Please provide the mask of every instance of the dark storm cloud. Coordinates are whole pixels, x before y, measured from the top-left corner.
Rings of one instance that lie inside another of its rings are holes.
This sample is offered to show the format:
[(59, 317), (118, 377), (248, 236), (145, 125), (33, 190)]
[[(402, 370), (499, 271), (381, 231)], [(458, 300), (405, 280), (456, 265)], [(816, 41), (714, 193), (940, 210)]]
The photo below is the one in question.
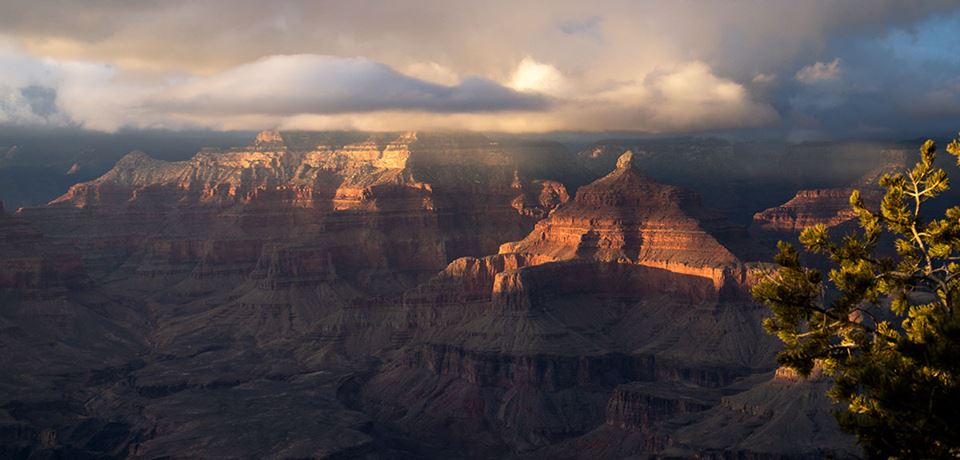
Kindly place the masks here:
[[(802, 68), (791, 81), (779, 88), (775, 96), (781, 99), (780, 110), (788, 120), (801, 120), (807, 133), (828, 138), (845, 137), (891, 137), (927, 135), (934, 136), (947, 135), (960, 129), (960, 58), (945, 56), (943, 50), (960, 45), (960, 37), (954, 37), (954, 45), (936, 34), (938, 30), (957, 30), (960, 26), (960, 15), (954, 14), (934, 17), (907, 31), (893, 31), (878, 39), (855, 37), (832, 41), (825, 49), (824, 54), (833, 57)], [(910, 50), (902, 50), (899, 42), (909, 44)]]
[(53, 88), (35, 85), (31, 85), (20, 89), (21, 96), (25, 99), (31, 110), (34, 114), (40, 117), (47, 118), (59, 111), (56, 103), (57, 91)]

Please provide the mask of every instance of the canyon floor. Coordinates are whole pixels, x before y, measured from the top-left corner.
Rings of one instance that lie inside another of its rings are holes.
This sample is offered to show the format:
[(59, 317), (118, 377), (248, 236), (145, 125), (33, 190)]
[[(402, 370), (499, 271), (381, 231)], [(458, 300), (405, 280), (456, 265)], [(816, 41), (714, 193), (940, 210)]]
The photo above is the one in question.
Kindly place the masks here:
[(841, 230), (854, 219), (843, 204), (854, 187), (876, 202), (876, 171), (903, 164), (905, 152), (889, 148), (818, 184), (788, 155), (732, 154), (727, 144), (680, 144), (655, 148), (628, 142), (603, 142), (571, 154), (550, 143), (497, 142), (479, 134), (262, 132), (248, 147), (202, 150), (186, 161), (164, 161), (142, 152), (128, 153), (101, 177), (77, 184), (48, 204), (0, 213), (0, 458), (314, 458), (337, 459), (464, 458), (665, 458), (786, 459), (859, 458), (859, 447), (835, 425), (826, 376), (802, 378), (775, 365), (778, 342), (760, 327), (767, 310), (750, 299), (750, 286), (769, 271), (773, 244), (816, 222)]

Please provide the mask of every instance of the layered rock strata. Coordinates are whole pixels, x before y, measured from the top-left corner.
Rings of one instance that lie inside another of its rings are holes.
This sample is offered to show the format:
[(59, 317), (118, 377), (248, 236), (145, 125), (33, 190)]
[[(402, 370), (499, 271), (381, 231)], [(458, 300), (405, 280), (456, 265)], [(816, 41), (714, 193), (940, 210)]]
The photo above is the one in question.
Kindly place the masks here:
[[(503, 244), (495, 256), (459, 258), (428, 282), (404, 294), (398, 307), (407, 336), (393, 360), (355, 389), (356, 406), (389, 425), (421, 433), (432, 433), (449, 443), (480, 436), (479, 444), (553, 458), (557, 452), (546, 446), (587, 435), (600, 426), (644, 431), (643, 440), (629, 449), (631, 454), (660, 452), (667, 445), (655, 443), (666, 421), (718, 405), (720, 391), (755, 373), (769, 370), (775, 345), (758, 327), (762, 311), (745, 300), (749, 270), (707, 230), (696, 216), (709, 216), (692, 193), (648, 180), (637, 169), (631, 153), (625, 153), (612, 173), (578, 190), (576, 198), (552, 211), (522, 240)], [(591, 452), (582, 445), (569, 452)]]
[(26, 220), (6, 214), (0, 201), (0, 255), (0, 289), (8, 288), (24, 292), (30, 292), (47, 296), (73, 286), (78, 286), (86, 281), (86, 276), (80, 256), (69, 248), (44, 239), (43, 235)]
[[(822, 224), (828, 227), (835, 227), (855, 219), (857, 214), (852, 210), (849, 199), (855, 188), (835, 188), (831, 189), (823, 189), (801, 190), (791, 199), (782, 205), (764, 210), (754, 215), (754, 223), (760, 230), (780, 232), (799, 232), (807, 227)], [(869, 190), (864, 197), (869, 204), (874, 206), (879, 203), (881, 196), (878, 191)]]
[[(693, 301), (704, 301), (743, 297), (747, 274), (744, 264), (706, 230), (695, 216), (708, 213), (701, 210), (696, 194), (648, 180), (635, 167), (632, 153), (628, 152), (621, 157), (612, 173), (580, 189), (573, 201), (558, 208), (536, 224), (532, 232), (520, 241), (502, 244), (497, 255), (480, 258), (465, 258), (453, 262), (423, 289), (408, 294), (412, 299), (425, 292), (456, 293), (463, 296), (462, 300), (496, 299), (500, 305), (530, 308), (533, 300), (523, 297), (525, 292), (547, 292), (556, 297), (565, 293), (607, 291), (611, 294), (638, 295), (649, 292), (673, 292)], [(430, 285), (448, 287), (444, 289), (430, 289)]]
[(857, 217), (850, 204), (850, 198), (854, 190), (859, 190), (866, 206), (874, 210), (878, 209), (884, 193), (878, 182), (884, 174), (896, 171), (902, 167), (902, 163), (889, 163), (870, 171), (850, 186), (843, 187), (799, 190), (796, 195), (784, 204), (764, 210), (755, 214), (753, 220), (753, 227), (762, 231), (788, 233), (797, 233), (808, 227), (821, 224), (829, 228), (837, 227), (855, 220)]
[[(766, 310), (745, 296), (753, 274), (730, 247), (738, 229), (700, 206), (696, 194), (645, 179), (632, 155), (623, 155), (612, 173), (580, 189), (572, 201), (561, 183), (537, 176), (497, 144), (477, 134), (384, 134), (263, 132), (248, 148), (202, 152), (187, 162), (163, 162), (132, 153), (101, 179), (78, 185), (49, 206), (0, 218), (1, 237), (51, 248), (74, 247), (90, 282), (65, 283), (54, 299), (21, 295), (73, 276), (17, 276), (16, 286), (0, 291), (0, 340), (4, 347), (0, 402), (0, 456), (173, 457), (456, 458), (470, 452), (478, 457), (597, 458), (713, 455), (719, 457), (784, 458), (793, 446), (798, 456), (815, 457), (818, 451), (785, 438), (765, 414), (823, 409), (813, 396), (805, 406), (789, 406), (801, 384), (777, 381), (777, 392), (765, 392), (778, 344), (759, 327)], [(710, 430), (722, 431), (724, 419), (736, 424), (715, 442), (703, 442)]]
[(512, 159), (493, 142), (479, 135), (414, 133), (369, 136), (263, 132), (250, 147), (224, 151), (203, 151), (187, 162), (156, 161), (140, 151), (129, 154), (102, 178), (76, 185), (45, 208), (24, 210), (22, 214), (51, 235), (63, 238), (80, 248), (91, 271), (97, 276), (130, 272), (166, 283), (188, 277), (197, 280), (254, 276), (274, 285), (292, 277), (307, 283), (337, 276), (370, 293), (403, 290), (434, 273), (456, 257), (489, 252), (503, 242), (522, 236), (537, 220), (568, 199), (562, 184), (540, 180), (521, 180)]

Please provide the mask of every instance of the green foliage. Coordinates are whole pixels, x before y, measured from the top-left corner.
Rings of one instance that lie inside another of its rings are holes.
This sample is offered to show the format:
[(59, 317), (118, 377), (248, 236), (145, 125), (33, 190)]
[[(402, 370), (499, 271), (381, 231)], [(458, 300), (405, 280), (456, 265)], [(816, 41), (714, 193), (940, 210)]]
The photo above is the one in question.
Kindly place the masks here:
[[(807, 376), (818, 365), (834, 380), (829, 395), (845, 405), (837, 417), (843, 428), (856, 434), (867, 455), (873, 458), (960, 458), (960, 319), (955, 313), (960, 307), (960, 206), (947, 210), (943, 218), (925, 222), (921, 214), (924, 203), (948, 190), (949, 182), (945, 171), (935, 166), (936, 146), (930, 139), (920, 148), (920, 159), (911, 170), (882, 176), (879, 183), (886, 190), (878, 213), (867, 209), (858, 190), (851, 195), (850, 203), (859, 220), (860, 230), (835, 241), (823, 224), (804, 229), (798, 240), (809, 253), (825, 255), (831, 268), (825, 277), (822, 271), (804, 265), (795, 246), (780, 241), (777, 272), (758, 283), (753, 290), (754, 298), (770, 307), (773, 314), (763, 324), (786, 345), (778, 357), (778, 362)], [(953, 140), (946, 150), (960, 161), (960, 142)], [(893, 238), (891, 249), (880, 247), (884, 231)]]

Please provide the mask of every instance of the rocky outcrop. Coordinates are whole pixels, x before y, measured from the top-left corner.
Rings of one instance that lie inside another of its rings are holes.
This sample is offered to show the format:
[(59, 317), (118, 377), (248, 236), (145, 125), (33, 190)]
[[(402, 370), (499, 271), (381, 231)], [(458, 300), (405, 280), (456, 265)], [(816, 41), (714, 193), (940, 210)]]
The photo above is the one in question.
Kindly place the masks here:
[(272, 278), (297, 277), (310, 271), (300, 282), (339, 278), (370, 294), (408, 289), (459, 257), (493, 252), (500, 243), (521, 237), (540, 219), (568, 199), (564, 186), (548, 180), (520, 180), (512, 157), (481, 135), (414, 133), (369, 135), (316, 133), (282, 133), (270, 131), (259, 134), (251, 146), (224, 151), (204, 150), (188, 161), (172, 162), (156, 160), (141, 152), (129, 153), (101, 178), (74, 186), (44, 209), (25, 209), (22, 214), (45, 231), (80, 248), (92, 271), (101, 277), (122, 269), (166, 285), (181, 278), (242, 277), (251, 276), (273, 285), (290, 283)]
[(852, 436), (839, 430), (833, 415), (835, 404), (825, 395), (831, 384), (819, 371), (809, 378), (802, 378), (790, 370), (778, 369), (774, 377), (735, 395), (724, 397), (720, 404), (703, 413), (696, 421), (678, 430), (673, 437), (673, 446), (663, 453), (668, 455), (683, 456), (699, 455), (704, 458), (745, 458), (766, 459), (789, 458), (805, 459), (826, 458), (859, 458), (860, 453)]
[(42, 234), (25, 220), (5, 213), (0, 202), (0, 280), (0, 289), (13, 289), (23, 292), (30, 292), (49, 296), (69, 287), (84, 284), (86, 276), (80, 256), (68, 248), (45, 239)]
[[(759, 331), (727, 340), (724, 331), (754, 322), (761, 311), (743, 302), (748, 275), (745, 266), (700, 224), (699, 216), (706, 216), (695, 194), (648, 180), (637, 170), (631, 153), (625, 153), (612, 173), (580, 189), (575, 199), (554, 209), (523, 239), (501, 245), (498, 255), (457, 259), (428, 282), (406, 292), (395, 305), (397, 322), (403, 324), (405, 338), (392, 361), (356, 389), (355, 401), (366, 413), (402, 431), (427, 432), (460, 442), (478, 432), (511, 450), (529, 451), (588, 434), (602, 425), (621, 430), (645, 430), (642, 436), (659, 437), (659, 426), (668, 419), (708, 409), (719, 403), (718, 390), (765, 368), (775, 348)], [(717, 352), (704, 359), (703, 349), (716, 340)], [(698, 343), (697, 351), (687, 350), (680, 343)], [(638, 452), (656, 452), (648, 441)], [(550, 459), (556, 452), (547, 448), (543, 456)]]
[(521, 241), (502, 245), (500, 253), (528, 253), (555, 260), (567, 259), (577, 257), (609, 262), (628, 263), (661, 268), (677, 272), (710, 278), (719, 290), (725, 284), (724, 270), (737, 277), (739, 261), (734, 255), (703, 229), (689, 211), (700, 207), (696, 194), (673, 187), (655, 183), (647, 179), (636, 169), (632, 153), (626, 152), (618, 161), (616, 169), (608, 175), (580, 189), (572, 203), (559, 209), (550, 218), (539, 223), (531, 234)]
[[(617, 295), (636, 296), (655, 290), (677, 293), (693, 301), (743, 297), (746, 274), (743, 263), (702, 227), (696, 216), (703, 213), (696, 194), (648, 180), (637, 169), (631, 152), (622, 155), (612, 173), (580, 189), (573, 201), (559, 207), (546, 218), (538, 222), (532, 232), (520, 241), (502, 244), (498, 254), (476, 261), (478, 269), (461, 275), (473, 279), (461, 282), (475, 287), (486, 284), (501, 305), (532, 306), (526, 292), (548, 292), (558, 296), (566, 292), (616, 291)], [(474, 264), (473, 260), (461, 262), (441, 274), (441, 279), (452, 279), (457, 266)]]
[[(766, 231), (787, 232), (798, 232), (807, 227), (822, 224), (828, 227), (835, 227), (855, 219), (856, 215), (850, 205), (849, 199), (854, 189), (850, 188), (801, 190), (790, 200), (782, 205), (759, 212), (754, 217), (754, 223), (758, 228)], [(881, 197), (879, 192), (871, 191), (864, 196), (866, 202), (872, 205), (878, 204)]]
[[(0, 217), (0, 251), (17, 255), (3, 237), (52, 256), (70, 247), (89, 281), (48, 290), (69, 275), (18, 275), (16, 289), (0, 288), (2, 363), (0, 413), (1, 456), (239, 456), (317, 458), (389, 457), (448, 458), (467, 452), (486, 457), (595, 458), (713, 454), (763, 458), (784, 453), (767, 442), (791, 445), (774, 431), (748, 430), (778, 417), (803, 387), (785, 374), (772, 383), (779, 391), (770, 406), (749, 393), (769, 381), (778, 345), (759, 325), (767, 310), (749, 301), (744, 292), (756, 275), (728, 242), (738, 239), (738, 228), (702, 207), (696, 194), (646, 178), (632, 154), (621, 155), (606, 175), (580, 188), (572, 200), (557, 177), (530, 173), (553, 170), (534, 161), (558, 152), (550, 145), (522, 145), (531, 155), (523, 158), (481, 135), (448, 133), (357, 134), (268, 131), (244, 148), (202, 151), (189, 161), (169, 162), (132, 152), (99, 179), (77, 185), (50, 205)], [(717, 445), (700, 441), (710, 430), (726, 433)], [(31, 290), (55, 293), (53, 297), (21, 295)], [(723, 421), (731, 419), (737, 428), (724, 432)]]
[(607, 405), (606, 424), (625, 430), (634, 430), (650, 433), (657, 431), (666, 421), (679, 416), (701, 412), (716, 405), (719, 394), (713, 391), (676, 382), (664, 383), (647, 383), (636, 382), (618, 386), (614, 391)]
[(521, 193), (510, 203), (520, 214), (537, 219), (541, 219), (547, 216), (550, 212), (569, 200), (566, 188), (559, 182), (547, 180), (535, 180), (526, 184), (516, 174), (512, 186)]
[(829, 228), (837, 227), (855, 220), (857, 217), (850, 204), (850, 196), (855, 190), (859, 190), (865, 205), (870, 209), (878, 210), (884, 193), (878, 182), (884, 174), (896, 171), (902, 168), (902, 162), (891, 162), (874, 169), (863, 176), (850, 186), (846, 187), (800, 190), (793, 198), (781, 205), (764, 210), (755, 214), (753, 225), (758, 230), (770, 232), (797, 233), (808, 227), (821, 224)]

